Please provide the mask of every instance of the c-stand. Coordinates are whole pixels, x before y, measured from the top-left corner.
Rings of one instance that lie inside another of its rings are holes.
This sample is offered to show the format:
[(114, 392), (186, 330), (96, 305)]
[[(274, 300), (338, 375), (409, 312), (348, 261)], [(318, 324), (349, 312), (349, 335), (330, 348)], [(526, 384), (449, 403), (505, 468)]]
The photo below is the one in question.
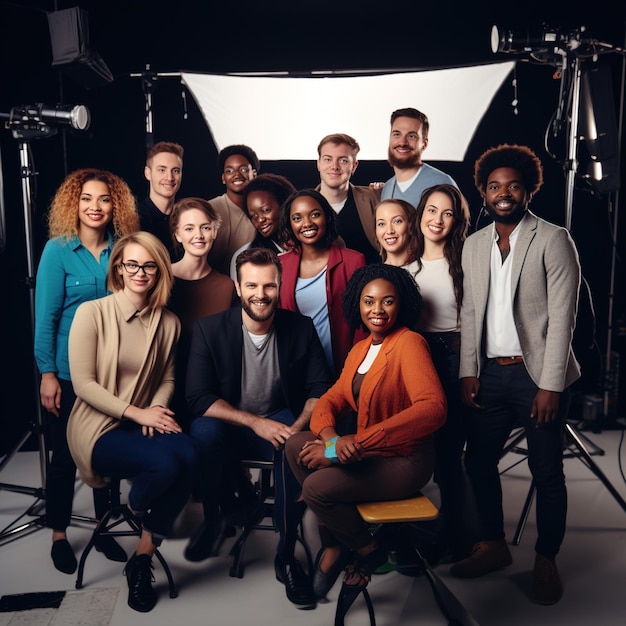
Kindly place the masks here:
[[(37, 138), (48, 137), (56, 133), (56, 129), (48, 125), (47, 120), (63, 121), (81, 130), (89, 126), (89, 113), (84, 106), (68, 107), (48, 107), (40, 105), (15, 108), (8, 114), (0, 114), (0, 117), (9, 119), (7, 125), (12, 131), (13, 137), (19, 141), (20, 172), (27, 259), (27, 271), (26, 284), (29, 290), (29, 298), (31, 321), (31, 336), (34, 342), (35, 298), (35, 265), (32, 222), (33, 192), (32, 182), (37, 173), (33, 169), (31, 156), (30, 141)], [(36, 500), (25, 512), (0, 531), (0, 546), (23, 536), (45, 527), (45, 487), (49, 458), (49, 454), (42, 408), (39, 399), (39, 374), (35, 365), (33, 371), (33, 381), (35, 393), (35, 420), (30, 422), (28, 427), (15, 446), (0, 462), (0, 472), (4, 469), (32, 436), (36, 436), (38, 443), (40, 474), (40, 487), (31, 487), (0, 482), (0, 490), (8, 491), (33, 496)]]
[[(564, 167), (566, 174), (565, 201), (565, 226), (571, 232), (575, 181), (578, 168), (578, 150), (582, 69), (580, 57), (586, 57), (595, 62), (600, 54), (614, 52), (624, 55), (626, 50), (605, 42), (598, 41), (587, 36), (584, 27), (570, 33), (562, 33), (557, 29), (544, 28), (538, 37), (520, 37), (509, 31), (502, 32), (495, 25), (492, 29), (492, 52), (528, 53), (535, 61), (555, 65), (561, 78), (560, 100), (553, 126), (555, 133), (564, 126), (567, 134), (567, 147)], [(575, 457), (585, 464), (602, 483), (626, 513), (626, 501), (592, 459), (592, 455), (604, 455), (604, 451), (579, 432), (570, 420), (565, 421), (564, 443), (570, 453), (563, 456)], [(518, 545), (535, 495), (536, 485), (532, 480), (513, 541), (514, 545)], [(526, 436), (523, 430), (511, 436), (509, 444), (504, 448), (503, 455), (510, 451), (524, 452), (516, 445)], [(591, 445), (591, 451), (586, 447), (586, 443)], [(501, 472), (502, 473), (513, 467), (516, 463)]]

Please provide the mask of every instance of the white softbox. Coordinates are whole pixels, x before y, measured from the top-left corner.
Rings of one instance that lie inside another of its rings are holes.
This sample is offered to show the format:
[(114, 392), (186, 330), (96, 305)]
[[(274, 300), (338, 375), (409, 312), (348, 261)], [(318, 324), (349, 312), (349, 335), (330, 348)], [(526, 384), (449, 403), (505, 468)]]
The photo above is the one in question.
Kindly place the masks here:
[(251, 145), (261, 160), (317, 160), (316, 148), (321, 138), (330, 133), (346, 133), (354, 137), (361, 146), (359, 160), (386, 160), (391, 113), (398, 108), (413, 107), (425, 112), (430, 122), (429, 144), (424, 157), (429, 161), (462, 161), (478, 126), (495, 95), (514, 66), (514, 61), (459, 68), (351, 76), (312, 76), (308, 77), (224, 75), (182, 73), (182, 80), (192, 94), (204, 116), (218, 150), (233, 144)]

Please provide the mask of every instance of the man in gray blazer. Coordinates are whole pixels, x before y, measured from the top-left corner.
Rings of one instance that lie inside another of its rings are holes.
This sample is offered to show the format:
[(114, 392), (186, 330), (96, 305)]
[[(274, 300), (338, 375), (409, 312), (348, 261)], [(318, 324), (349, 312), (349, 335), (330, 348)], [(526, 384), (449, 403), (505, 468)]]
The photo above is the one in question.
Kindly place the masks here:
[(494, 223), (468, 237), (463, 248), (464, 296), (461, 314), (461, 339), (460, 372), (463, 400), (471, 409), (465, 463), (473, 489), (479, 521), (479, 540), (469, 557), (452, 566), (451, 574), (464, 578), (477, 577), (510, 564), (512, 558), (504, 537), (501, 484), (498, 469), (498, 462), (511, 429), (517, 425), (524, 426), (527, 441), (529, 466), (537, 489), (537, 528), (536, 557), (533, 575), (533, 597), (538, 604), (553, 604), (561, 598), (562, 587), (555, 560), (565, 533), (567, 497), (562, 463), (564, 428), (568, 404), (567, 389), (580, 375), (580, 369), (572, 350), (572, 338), (576, 317), (580, 279), (580, 267), (575, 246), (567, 230), (541, 219), (528, 210), (528, 204), (543, 183), (542, 167), (538, 158), (527, 146), (501, 145), (486, 151), (475, 163), (474, 180)]

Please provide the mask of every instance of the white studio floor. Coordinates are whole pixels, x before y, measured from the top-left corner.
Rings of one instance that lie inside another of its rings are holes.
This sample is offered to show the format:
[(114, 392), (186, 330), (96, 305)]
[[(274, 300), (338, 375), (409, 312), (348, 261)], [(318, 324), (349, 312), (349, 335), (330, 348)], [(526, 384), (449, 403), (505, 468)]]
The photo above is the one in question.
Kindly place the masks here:
[[(510, 567), (475, 580), (457, 580), (448, 575), (449, 565), (438, 565), (435, 572), (473, 619), (473, 623), (483, 626), (527, 626), (531, 624), (621, 626), (626, 619), (626, 509), (581, 459), (571, 457), (564, 460), (569, 494), (568, 529), (557, 563), (566, 591), (557, 606), (539, 607), (530, 600), (531, 571), (534, 560), (535, 523), (533, 506), (518, 545), (511, 545), (514, 562)], [(329, 595), (329, 600), (312, 611), (300, 611), (287, 601), (283, 587), (274, 578), (273, 563), (276, 535), (267, 531), (254, 531), (246, 549), (244, 578), (229, 577), (231, 558), (227, 555), (232, 539), (223, 544), (222, 555), (200, 563), (189, 563), (182, 557), (190, 526), (198, 522), (198, 509), (191, 505), (179, 521), (177, 538), (164, 543), (161, 551), (168, 561), (179, 590), (179, 597), (170, 600), (162, 567), (155, 561), (155, 575), (161, 598), (152, 613), (139, 614), (126, 605), (127, 590), (121, 564), (107, 561), (103, 555), (93, 550), (86, 562), (84, 588), (120, 588), (110, 626), (126, 626), (135, 624), (201, 626), (239, 626), (246, 624), (265, 626), (286, 622), (291, 626), (332, 626), (339, 581)], [(46, 528), (30, 533), (22, 533), (0, 545), (0, 596), (34, 592), (74, 590), (76, 578), (56, 571), (49, 556), (51, 536)], [(374, 576), (370, 588), (378, 626), (429, 625), (447, 624), (424, 577), (412, 578), (393, 572)], [(621, 466), (623, 429), (583, 433), (585, 449), (624, 502), (626, 491)], [(502, 474), (508, 540), (512, 541), (531, 482), (523, 455), (513, 451), (503, 458), (501, 469), (517, 464)], [(17, 452), (0, 473), (0, 484), (39, 487), (40, 477), (38, 452)], [(35, 501), (33, 497), (4, 488), (0, 490), (0, 531), (15, 522)], [(93, 526), (79, 522), (67, 532), (77, 554), (88, 541)], [(90, 489), (77, 484), (74, 515), (92, 516)], [(346, 626), (368, 624), (367, 612), (359, 598), (346, 619)], [(312, 519), (305, 517), (306, 535), (314, 555), (319, 545)], [(20, 623), (18, 614), (0, 613), (0, 626)], [(135, 544), (134, 536), (119, 540), (130, 554)], [(437, 503), (437, 485), (430, 483), (424, 491)], [(92, 624), (87, 613), (81, 624)], [(34, 519), (25, 515), (24, 522)]]

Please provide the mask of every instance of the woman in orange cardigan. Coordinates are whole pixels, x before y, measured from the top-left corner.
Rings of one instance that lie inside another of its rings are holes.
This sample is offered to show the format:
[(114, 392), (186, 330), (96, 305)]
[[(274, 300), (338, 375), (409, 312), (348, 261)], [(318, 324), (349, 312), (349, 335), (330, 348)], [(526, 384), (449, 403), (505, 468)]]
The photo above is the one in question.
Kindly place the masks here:
[[(318, 598), (325, 597), (344, 567), (349, 564), (344, 583), (358, 589), (366, 585), (373, 571), (387, 560), (387, 554), (372, 535), (356, 509), (356, 502), (406, 498), (419, 490), (431, 479), (434, 463), (433, 434), (446, 420), (446, 400), (425, 339), (411, 329), (420, 316), (421, 298), (412, 277), (402, 268), (380, 264), (357, 269), (347, 284), (343, 299), (344, 315), (352, 328), (364, 327), (370, 334), (350, 351), (339, 379), (319, 400), (315, 407), (308, 431), (299, 433), (287, 440), (286, 453), (292, 470), (302, 486), (302, 497), (318, 519), (322, 544), (313, 580), (314, 589)], [(349, 412), (356, 413), (356, 432), (340, 436), (336, 424)]]

